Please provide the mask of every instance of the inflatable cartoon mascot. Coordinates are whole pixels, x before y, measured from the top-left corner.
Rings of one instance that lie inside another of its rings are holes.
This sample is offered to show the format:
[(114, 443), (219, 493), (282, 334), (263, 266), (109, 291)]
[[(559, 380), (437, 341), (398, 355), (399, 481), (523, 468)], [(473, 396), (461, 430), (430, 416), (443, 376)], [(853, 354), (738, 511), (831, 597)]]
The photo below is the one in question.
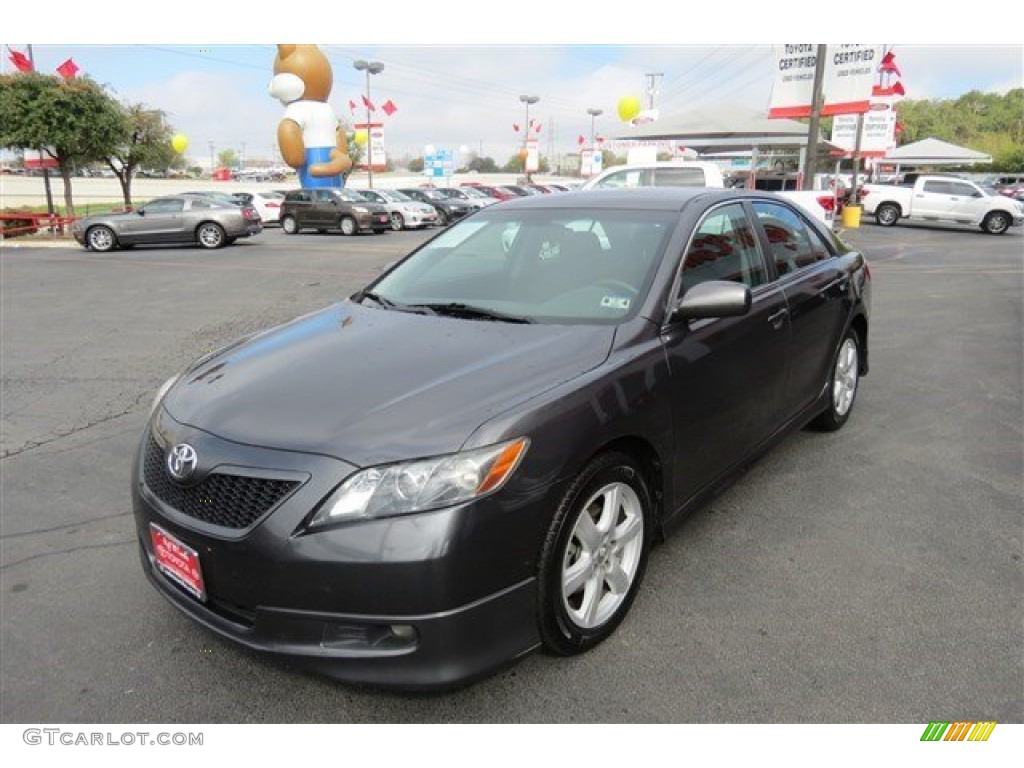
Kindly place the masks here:
[(344, 187), (342, 174), (351, 169), (352, 163), (347, 153), (347, 141), (344, 129), (333, 109), (327, 102), (333, 83), (331, 66), (326, 57), (315, 45), (279, 45), (273, 68), (274, 74), (268, 89), (271, 96), (285, 104), (285, 112), (277, 131), (279, 147), (284, 161), (296, 170), (303, 188)]

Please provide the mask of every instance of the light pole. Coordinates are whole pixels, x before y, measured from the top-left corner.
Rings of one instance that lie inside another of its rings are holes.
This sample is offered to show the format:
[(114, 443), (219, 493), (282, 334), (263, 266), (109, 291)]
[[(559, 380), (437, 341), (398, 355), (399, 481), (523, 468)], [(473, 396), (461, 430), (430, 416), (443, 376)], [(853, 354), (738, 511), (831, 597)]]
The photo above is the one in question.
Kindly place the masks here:
[(215, 145), (213, 141), (209, 141), (210, 156), (211, 160), (210, 177), (213, 181), (215, 168), (214, 161), (214, 153)]
[(371, 117), (370, 75), (382, 72), (384, 68), (384, 64), (377, 61), (368, 62), (361, 59), (354, 61), (353, 65), (355, 69), (366, 72), (366, 108), (367, 154), (368, 188), (373, 189), (373, 171), (372, 152)]
[(526, 172), (527, 184), (532, 182), (531, 174), (526, 168), (528, 153), (528, 143), (530, 127), (529, 112), (530, 105), (538, 102), (540, 97), (533, 95), (520, 95), (519, 99), (526, 105), (526, 119), (524, 127), (524, 158), (523, 156), (524, 170)]
[(591, 117), (592, 128), (591, 133), (591, 149), (594, 149), (596, 138), (595, 121), (597, 116), (603, 115), (603, 110), (596, 108), (588, 108), (587, 112)]

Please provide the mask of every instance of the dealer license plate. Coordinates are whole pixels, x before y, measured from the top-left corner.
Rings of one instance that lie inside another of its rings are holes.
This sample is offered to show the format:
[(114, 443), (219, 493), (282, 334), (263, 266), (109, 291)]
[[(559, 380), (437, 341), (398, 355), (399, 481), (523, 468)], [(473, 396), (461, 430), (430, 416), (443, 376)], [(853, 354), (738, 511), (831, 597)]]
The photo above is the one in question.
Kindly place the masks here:
[(201, 601), (205, 600), (206, 594), (198, 553), (155, 524), (150, 523), (150, 534), (157, 565), (163, 574)]

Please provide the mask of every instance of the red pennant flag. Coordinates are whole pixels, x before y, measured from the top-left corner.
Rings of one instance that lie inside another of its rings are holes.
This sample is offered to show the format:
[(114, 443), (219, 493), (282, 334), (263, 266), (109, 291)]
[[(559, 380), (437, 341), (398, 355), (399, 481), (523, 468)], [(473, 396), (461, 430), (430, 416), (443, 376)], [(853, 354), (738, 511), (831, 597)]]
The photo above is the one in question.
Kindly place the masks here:
[(393, 115), (397, 110), (397, 106), (390, 99), (382, 105), (382, 109), (389, 117)]
[(895, 63), (895, 55), (891, 50), (884, 55), (880, 67), (880, 71), (885, 72), (893, 72), (898, 76), (902, 76), (901, 71)]
[(10, 54), (9, 58), (15, 68), (22, 72), (32, 72), (33, 68), (31, 60), (21, 52), (15, 51), (8, 46), (8, 50)]
[(534, 127), (535, 132), (539, 133), (541, 130), (541, 124), (537, 123)]
[(364, 95), (362, 99), (363, 104), (371, 111), (375, 111), (375, 107), (371, 101)]
[(899, 135), (903, 132), (904, 128), (903, 124), (896, 122), (894, 129), (895, 134)]
[(901, 96), (905, 96), (906, 92), (901, 83), (902, 82), (898, 82), (893, 85), (892, 89), (893, 93)]
[(348, 103), (350, 109), (350, 113), (354, 114), (357, 107), (357, 105), (354, 101), (350, 99)]
[(598, 143), (602, 143), (606, 140), (605, 139), (604, 137), (599, 135), (599, 136), (596, 137), (596, 142)]
[(519, 124), (515, 123), (513, 123), (513, 126), (514, 132), (518, 133), (520, 129), (520, 128)]
[(69, 58), (59, 66), (55, 70), (66, 80), (74, 79), (80, 68), (75, 64), (71, 58)]
[(578, 140), (577, 138), (578, 145), (582, 146), (585, 142), (585, 137), (581, 134), (582, 135), (578, 135)]

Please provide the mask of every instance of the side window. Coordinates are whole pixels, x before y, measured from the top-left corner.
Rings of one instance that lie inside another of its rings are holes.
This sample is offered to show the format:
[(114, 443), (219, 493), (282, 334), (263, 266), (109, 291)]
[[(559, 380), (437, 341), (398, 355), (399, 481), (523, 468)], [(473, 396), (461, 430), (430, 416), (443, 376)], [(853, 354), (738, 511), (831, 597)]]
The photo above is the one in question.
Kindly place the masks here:
[(189, 202), (189, 210), (207, 209), (211, 209), (213, 206), (209, 201), (201, 199), (194, 199)]
[(831, 254), (827, 246), (821, 237), (804, 223), (800, 216), (788, 207), (774, 203), (755, 202), (754, 207), (759, 221), (768, 241), (772, 259), (779, 275), (785, 275), (816, 262), (829, 258)]
[(939, 194), (952, 194), (951, 190), (951, 186), (947, 181), (930, 180), (925, 182), (923, 189), (924, 193)]
[(654, 168), (653, 173), (654, 177), (653, 186), (690, 186), (705, 187), (706, 183), (704, 171), (700, 168), (682, 167), (684, 168)]
[(977, 191), (972, 185), (955, 182), (949, 182), (950, 192), (948, 193), (964, 198), (969, 198), (977, 195)]
[(180, 199), (166, 199), (151, 202), (144, 207), (147, 213), (164, 213), (179, 212), (184, 209), (184, 200)]
[(325, 190), (314, 190), (312, 194), (313, 194), (313, 201), (317, 203), (329, 203), (332, 198), (331, 193)]
[(697, 228), (684, 258), (681, 282), (683, 292), (700, 283), (712, 280), (724, 280), (742, 283), (752, 288), (767, 282), (764, 260), (752, 226), (741, 204), (730, 204), (710, 211)]

